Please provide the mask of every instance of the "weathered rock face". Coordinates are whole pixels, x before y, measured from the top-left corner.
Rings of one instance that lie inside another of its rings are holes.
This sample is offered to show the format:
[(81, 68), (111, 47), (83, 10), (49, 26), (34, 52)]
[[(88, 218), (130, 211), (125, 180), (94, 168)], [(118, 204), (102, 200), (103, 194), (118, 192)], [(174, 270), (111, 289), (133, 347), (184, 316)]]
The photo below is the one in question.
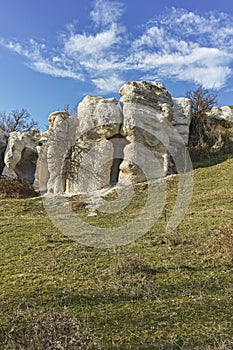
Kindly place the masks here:
[[(48, 131), (40, 135), (33, 133), (11, 133), (8, 140), (8, 135), (0, 127), (0, 175), (3, 167), (3, 155), (5, 150), (5, 163), (4, 174), (33, 184), (37, 192), (57, 194), (61, 193), (90, 192), (118, 184), (124, 184), (141, 182), (146, 180), (164, 177), (167, 173), (170, 166), (170, 153), (174, 158), (188, 143), (191, 108), (190, 100), (184, 98), (174, 99), (160, 82), (131, 82), (124, 84), (120, 90), (120, 108), (116, 99), (90, 96), (86, 96), (78, 107), (78, 118), (72, 117), (65, 111), (59, 111), (52, 113), (49, 117), (50, 126)], [(231, 120), (232, 112), (223, 107), (212, 112), (218, 115), (224, 114), (227, 121)]]
[(81, 102), (78, 106), (78, 116), (79, 124), (77, 132), (78, 132), (77, 137), (83, 136), (86, 139), (96, 140), (101, 139), (106, 139), (111, 137), (119, 133), (119, 128), (122, 123), (123, 119), (122, 113), (118, 106), (117, 107), (118, 101), (113, 98), (106, 99), (102, 97), (86, 96)]
[(209, 115), (211, 117), (220, 120), (225, 120), (233, 123), (233, 109), (228, 106), (225, 106), (221, 107), (213, 107), (210, 112)]
[(30, 184), (34, 183), (34, 176), (36, 167), (37, 157), (36, 145), (37, 145), (39, 135), (36, 129), (31, 131), (22, 133), (20, 132), (10, 132), (7, 147), (5, 153), (4, 159), (5, 167), (3, 173), (6, 176), (12, 178), (17, 178)]
[(38, 156), (35, 174), (35, 177), (33, 185), (34, 189), (38, 192), (43, 193), (47, 192), (47, 185), (49, 178), (48, 166), (47, 155), (47, 145), (48, 133), (44, 133), (46, 134), (44, 136), (43, 133), (36, 147)]
[[(169, 145), (168, 123), (173, 119), (172, 108), (173, 102), (171, 96), (161, 83), (135, 82), (130, 82), (122, 86), (119, 92), (122, 97), (120, 100), (123, 111), (123, 124), (121, 130), (121, 134), (131, 143), (125, 147), (124, 153), (124, 160), (120, 167), (121, 170), (119, 178), (122, 182), (126, 181), (139, 182), (147, 180), (151, 178), (158, 178), (162, 177), (166, 174), (168, 165), (167, 160), (167, 153)], [(150, 158), (155, 158), (158, 162), (151, 173), (149, 164), (147, 167), (147, 174), (139, 169), (143, 165), (136, 163), (143, 159), (148, 159), (148, 152), (151, 152)]]
[(173, 98), (173, 104), (172, 108), (173, 112), (173, 122), (172, 122), (179, 134), (182, 138), (184, 142), (185, 145), (188, 145), (189, 135), (189, 130), (191, 119), (191, 103), (190, 99), (186, 98)]
[(42, 135), (42, 137), (39, 141), (37, 146), (38, 158), (35, 176), (34, 187), (37, 191), (44, 193), (45, 192), (56, 194), (64, 192), (66, 188), (66, 180), (65, 176), (67, 171), (66, 167), (67, 165), (65, 159), (71, 148), (74, 143), (77, 122), (77, 118), (69, 116), (68, 112), (64, 111), (58, 111), (51, 114), (49, 117), (50, 126), (48, 131)]
[(212, 150), (221, 151), (228, 153), (231, 153), (233, 150), (233, 110), (229, 106), (225, 106), (219, 108), (214, 106), (208, 114), (208, 125), (209, 141)]
[(2, 128), (0, 124), (0, 177), (2, 173), (5, 165), (4, 162), (4, 156), (8, 141), (9, 134), (5, 131), (3, 127)]
[[(106, 99), (102, 97), (86, 96), (78, 107), (78, 118), (72, 118), (65, 112), (54, 112), (49, 117), (50, 127), (47, 133), (44, 133), (37, 147), (38, 157), (34, 187), (42, 192), (55, 193), (61, 193), (90, 192), (121, 183), (136, 183), (151, 179), (164, 177), (167, 173), (169, 164), (169, 152), (172, 146), (177, 152), (181, 144), (187, 143), (187, 136), (190, 119), (190, 103), (188, 99), (173, 99), (161, 83), (137, 82), (129, 82), (120, 88), (121, 102), (121, 108), (119, 108), (117, 99), (112, 98)], [(182, 135), (177, 134), (177, 129)]]
[(112, 98), (106, 99), (100, 97), (86, 96), (78, 107), (78, 122), (75, 145), (73, 146), (68, 163), (67, 171), (66, 192), (74, 192), (78, 191), (82, 192), (98, 190), (109, 186), (111, 181), (111, 169), (113, 164), (114, 150), (114, 144), (109, 140), (119, 134), (120, 128), (123, 118), (122, 113), (117, 105), (118, 101)]

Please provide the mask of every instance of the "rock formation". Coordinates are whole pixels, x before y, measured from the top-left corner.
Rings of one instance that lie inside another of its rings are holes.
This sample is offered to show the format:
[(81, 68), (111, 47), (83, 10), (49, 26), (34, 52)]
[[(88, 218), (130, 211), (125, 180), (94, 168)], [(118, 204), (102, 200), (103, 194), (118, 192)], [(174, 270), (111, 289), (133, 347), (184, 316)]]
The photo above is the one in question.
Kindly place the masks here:
[[(172, 113), (172, 97), (161, 83), (135, 82), (129, 82), (122, 86), (119, 92), (121, 96), (120, 102), (123, 110), (123, 121), (121, 133), (129, 142), (124, 151), (124, 159), (120, 167), (120, 171), (119, 178), (120, 182), (129, 181), (135, 183), (155, 178), (163, 177), (167, 172), (168, 168), (167, 155), (169, 143), (169, 139), (166, 121), (171, 121), (173, 116)], [(149, 154), (151, 159), (155, 158), (158, 164), (153, 169), (152, 164), (144, 171)]]
[[(189, 99), (176, 99), (176, 111), (178, 115), (174, 119), (173, 102), (172, 97), (161, 83), (135, 82), (129, 82), (120, 89), (121, 100), (120, 98), (121, 109), (118, 105), (118, 101), (112, 98), (106, 99), (100, 97), (86, 96), (78, 107), (78, 120), (75, 144), (70, 151), (66, 165), (66, 192), (84, 192), (97, 190), (113, 186), (117, 183), (135, 183), (165, 176), (168, 171), (168, 154), (171, 136), (176, 142), (175, 146), (187, 143), (191, 109)], [(182, 133), (181, 137), (177, 138), (178, 133), (174, 134), (173, 121), (175, 126), (179, 126)]]
[[(191, 113), (191, 101), (186, 98), (173, 98), (162, 84), (157, 82), (135, 82), (124, 83), (119, 92), (121, 97), (119, 102), (113, 98), (87, 96), (78, 104), (78, 117), (72, 117), (65, 111), (56, 111), (49, 116), (50, 128), (39, 136), (35, 131), (23, 133), (15, 132), (8, 134), (0, 126), (0, 176), (3, 169), (3, 174), (11, 178), (18, 178), (33, 185), (37, 192), (54, 194), (65, 193), (88, 192), (106, 188), (120, 184), (136, 183), (151, 179), (161, 178), (177, 168), (177, 164), (182, 161), (184, 146), (188, 144)], [(214, 126), (215, 146), (226, 144), (233, 146), (233, 110), (229, 107), (213, 108), (209, 113), (209, 124)], [(186, 171), (180, 167), (177, 171)]]
[(186, 98), (173, 98), (173, 104), (172, 108), (173, 112), (173, 118), (172, 122), (177, 131), (182, 138), (186, 146), (187, 144), (188, 146), (189, 134), (189, 130), (191, 118), (191, 103), (190, 99)]
[(39, 135), (36, 129), (28, 132), (12, 132), (9, 134), (8, 143), (5, 151), (4, 160), (5, 167), (4, 168), (3, 173), (6, 177), (15, 179), (19, 179), (33, 185), (34, 180), (35, 168), (36, 170), (37, 154), (36, 147), (38, 140)]
[(218, 107), (214, 106), (208, 114), (211, 117), (220, 120), (225, 120), (229, 122), (233, 123), (233, 109), (228, 106)]
[(109, 186), (111, 182), (111, 169), (113, 164), (114, 150), (114, 144), (111, 140), (119, 134), (123, 118), (121, 109), (117, 106), (118, 101), (112, 98), (106, 99), (100, 97), (86, 96), (78, 107), (78, 122), (75, 143), (70, 152), (70, 158), (67, 169), (67, 192), (79, 191), (84, 192), (104, 188)]
[(64, 111), (57, 111), (50, 114), (49, 118), (50, 126), (48, 131), (42, 134), (37, 146), (38, 160), (35, 175), (34, 188), (41, 193), (49, 192), (48, 193), (56, 194), (65, 192), (66, 188), (66, 180), (64, 177), (67, 170), (66, 168), (67, 164), (65, 161), (66, 156), (74, 143), (74, 139), (76, 131), (77, 118), (70, 117), (68, 112)]
[(227, 153), (233, 152), (233, 109), (228, 106), (224, 106), (222, 107), (214, 107), (207, 113), (208, 119), (207, 131), (208, 137), (208, 141), (210, 145), (212, 150), (216, 151), (223, 151)]

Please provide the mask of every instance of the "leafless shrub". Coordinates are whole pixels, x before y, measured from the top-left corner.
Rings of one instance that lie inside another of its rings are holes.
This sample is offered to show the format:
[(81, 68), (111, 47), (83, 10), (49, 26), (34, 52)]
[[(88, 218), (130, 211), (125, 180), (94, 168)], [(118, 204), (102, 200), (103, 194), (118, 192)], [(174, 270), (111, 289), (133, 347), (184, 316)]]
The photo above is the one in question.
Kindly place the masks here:
[(121, 256), (120, 254), (116, 256), (113, 272), (116, 276), (116, 280), (114, 284), (114, 292), (120, 296), (124, 298), (131, 298), (135, 299), (144, 298), (154, 295), (155, 289), (155, 281), (153, 277), (154, 272), (146, 261), (139, 256), (129, 256), (131, 255)]

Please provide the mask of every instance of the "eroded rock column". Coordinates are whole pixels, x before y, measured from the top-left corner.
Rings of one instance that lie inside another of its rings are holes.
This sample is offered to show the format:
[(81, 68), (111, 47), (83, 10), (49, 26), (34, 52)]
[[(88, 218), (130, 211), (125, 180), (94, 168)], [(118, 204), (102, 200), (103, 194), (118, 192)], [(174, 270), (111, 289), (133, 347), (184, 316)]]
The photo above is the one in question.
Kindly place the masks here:
[[(120, 174), (119, 179), (122, 183), (129, 181), (135, 183), (162, 177), (166, 175), (168, 166), (167, 155), (169, 144), (169, 138), (166, 121), (169, 122), (173, 119), (172, 106), (173, 104), (171, 96), (162, 84), (155, 82), (151, 83), (147, 82), (129, 82), (122, 86), (119, 92), (122, 97), (120, 100), (123, 111), (123, 124), (121, 129), (121, 133), (130, 143), (124, 148), (124, 160), (120, 167)], [(148, 163), (153, 157), (153, 165)]]
[(108, 187), (110, 184), (111, 169), (113, 164), (114, 152), (114, 147), (112, 143), (109, 139), (119, 134), (120, 129), (123, 119), (122, 113), (117, 105), (118, 101), (115, 98), (105, 99), (101, 97), (86, 96), (78, 107), (78, 124), (75, 143), (70, 156), (70, 168), (67, 180), (67, 192), (82, 192), (93, 191)]

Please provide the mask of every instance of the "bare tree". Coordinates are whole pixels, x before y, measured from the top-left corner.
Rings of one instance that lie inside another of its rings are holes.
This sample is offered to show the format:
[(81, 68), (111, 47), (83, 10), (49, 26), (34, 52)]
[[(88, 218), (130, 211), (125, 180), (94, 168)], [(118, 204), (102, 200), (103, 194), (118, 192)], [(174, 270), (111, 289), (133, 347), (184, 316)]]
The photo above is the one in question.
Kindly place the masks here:
[(28, 131), (34, 128), (38, 128), (38, 123), (32, 118), (31, 117), (29, 113), (26, 109), (22, 108), (21, 110), (15, 110), (11, 111), (8, 115), (4, 113), (0, 113), (0, 123), (7, 132), (20, 131)]
[(190, 99), (191, 101), (193, 114), (200, 114), (205, 111), (210, 109), (215, 105), (217, 104), (217, 94), (213, 91), (215, 90), (209, 90), (202, 87), (204, 86), (200, 86), (195, 90), (190, 90), (186, 92), (186, 97)]
[(198, 146), (202, 148), (208, 141), (209, 135), (209, 129), (208, 118), (206, 112), (212, 108), (213, 106), (217, 105), (217, 94), (212, 90), (205, 89), (203, 86), (199, 86), (196, 90), (190, 90), (186, 92), (186, 97), (191, 100), (192, 112), (190, 128), (189, 146)]

